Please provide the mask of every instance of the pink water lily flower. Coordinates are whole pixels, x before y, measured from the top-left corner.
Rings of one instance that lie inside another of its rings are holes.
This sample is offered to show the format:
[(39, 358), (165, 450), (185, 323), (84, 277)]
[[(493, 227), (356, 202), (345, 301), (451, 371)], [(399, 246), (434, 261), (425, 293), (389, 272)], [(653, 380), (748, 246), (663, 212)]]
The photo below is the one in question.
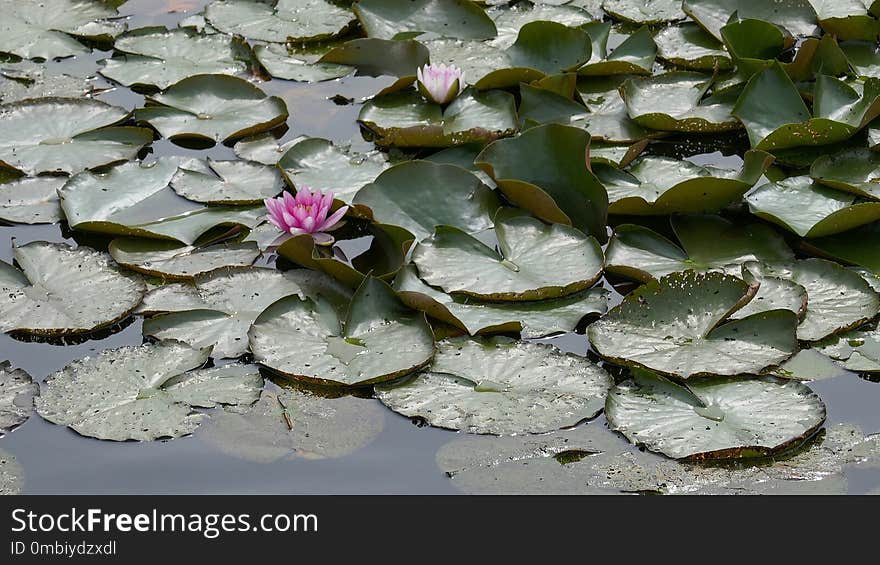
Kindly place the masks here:
[(438, 64), (440, 65), (426, 64), (425, 66), (417, 69), (418, 88), (422, 95), (432, 102), (439, 104), (447, 104), (459, 95), (464, 89), (465, 84), (463, 71), (454, 65)]
[(346, 213), (349, 207), (345, 205), (328, 217), (328, 213), (333, 203), (334, 196), (333, 191), (323, 195), (321, 191), (312, 192), (307, 186), (302, 186), (297, 192), (295, 197), (288, 192), (277, 198), (269, 198), (264, 200), (268, 213), (268, 220), (279, 229), (292, 235), (311, 234), (316, 244), (321, 245), (329, 245), (333, 243), (334, 239), (328, 232), (341, 226), (340, 221)]

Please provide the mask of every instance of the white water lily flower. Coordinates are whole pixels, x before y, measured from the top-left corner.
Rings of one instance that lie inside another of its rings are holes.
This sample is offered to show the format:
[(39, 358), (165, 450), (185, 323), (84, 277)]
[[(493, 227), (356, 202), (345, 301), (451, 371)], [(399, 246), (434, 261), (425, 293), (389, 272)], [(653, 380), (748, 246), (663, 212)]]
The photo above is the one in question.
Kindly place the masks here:
[(463, 71), (455, 65), (438, 64), (440, 65), (426, 64), (425, 66), (417, 69), (418, 88), (422, 95), (432, 102), (439, 104), (448, 104), (462, 92), (465, 84)]

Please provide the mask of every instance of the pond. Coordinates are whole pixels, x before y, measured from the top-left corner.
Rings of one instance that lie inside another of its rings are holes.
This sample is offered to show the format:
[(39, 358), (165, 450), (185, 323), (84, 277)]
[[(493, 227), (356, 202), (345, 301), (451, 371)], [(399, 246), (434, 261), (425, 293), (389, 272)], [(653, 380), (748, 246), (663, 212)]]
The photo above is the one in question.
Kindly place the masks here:
[[(36, 412), (0, 439), (0, 492), (32, 494), (126, 493), (399, 494), (514, 493), (880, 493), (880, 342), (876, 332), (880, 192), (870, 192), (880, 172), (873, 120), (880, 112), (876, 15), (858, 13), (876, 32), (870, 41), (813, 11), (718, 20), (717, 2), (694, 1), (686, 16), (677, 2), (438, 2), (443, 19), (463, 18), (449, 40), (439, 28), (419, 37), (420, 12), (406, 20), (395, 2), (361, 1), (359, 29), (344, 3), (286, 1), (295, 13), (244, 0), (128, 0), (106, 21), (128, 26), (113, 42), (71, 38), (30, 47), (74, 51), (27, 66), (1, 39), (0, 101), (14, 109), (16, 73), (40, 71), (40, 78), (66, 76), (90, 98), (123, 109), (130, 130), (108, 133), (119, 117), (83, 129), (112, 147), (103, 161), (89, 148), (69, 151), (57, 170), (41, 152), (46, 146), (79, 144), (77, 136), (49, 138), (47, 115), (14, 116), (24, 142), (0, 155), (30, 177), (58, 179), (65, 221), (29, 225), (0, 221), (0, 260), (45, 278), (20, 293), (44, 309), (45, 319), (1, 303), (0, 358), (43, 384)], [(310, 234), (279, 241), (261, 203), (292, 182), (332, 190), (349, 211), (332, 247), (314, 246)], [(469, 87), (449, 104), (430, 104), (412, 85), (421, 50), (464, 67)], [(208, 274), (154, 276), (181, 267), (165, 260), (185, 244), (218, 244), (218, 255), (182, 265)], [(80, 316), (102, 329), (88, 333), (24, 331)], [(276, 37), (285, 25), (305, 27), (289, 55)], [(92, 107), (51, 108), (55, 120), (85, 120)], [(839, 74), (825, 67), (839, 51), (850, 57)], [(170, 38), (152, 27), (189, 29), (189, 39)], [(769, 47), (747, 39), (751, 26), (768, 33)], [(71, 86), (59, 83), (38, 96), (71, 96)], [(211, 47), (190, 42), (193, 37), (222, 39)], [(248, 78), (264, 95), (225, 76)], [(244, 172), (222, 165), (252, 159)], [(106, 252), (141, 273), (115, 267)], [(56, 298), (70, 309), (53, 319)], [(165, 53), (160, 63), (136, 49)], [(141, 144), (135, 125), (154, 137)], [(387, 43), (355, 43), (365, 34)], [(0, 271), (4, 292), (15, 278)], [(466, 332), (498, 335), (469, 341)], [(37, 243), (66, 243), (85, 252)], [(401, 256), (403, 240), (419, 241)], [(334, 62), (314, 63), (329, 51)]]

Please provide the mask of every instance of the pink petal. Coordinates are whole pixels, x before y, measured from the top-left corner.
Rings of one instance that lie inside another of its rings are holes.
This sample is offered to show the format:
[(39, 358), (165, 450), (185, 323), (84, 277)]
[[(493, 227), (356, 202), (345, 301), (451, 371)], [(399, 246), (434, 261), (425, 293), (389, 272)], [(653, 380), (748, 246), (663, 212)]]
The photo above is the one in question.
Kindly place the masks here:
[(345, 215), (349, 208), (349, 206), (343, 206), (323, 222), (318, 231), (329, 231), (333, 229)]
[(305, 232), (310, 233), (314, 232), (316, 226), (314, 218), (310, 216), (305, 219), (300, 226)]

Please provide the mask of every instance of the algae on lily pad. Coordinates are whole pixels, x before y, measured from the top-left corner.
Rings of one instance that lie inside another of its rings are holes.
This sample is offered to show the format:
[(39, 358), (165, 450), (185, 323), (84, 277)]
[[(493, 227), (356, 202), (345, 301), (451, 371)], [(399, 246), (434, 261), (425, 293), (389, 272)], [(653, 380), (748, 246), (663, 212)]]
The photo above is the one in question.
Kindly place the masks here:
[[(489, 188), (474, 173), (453, 165), (416, 160), (399, 164), (381, 173), (374, 181), (360, 189), (352, 201), (359, 209), (364, 208), (374, 221), (400, 226), (412, 233), (418, 241), (430, 236), (439, 225), (455, 227), (472, 234), (487, 230), (494, 226), (493, 219), (501, 204), (495, 192)], [(413, 190), (414, 185), (419, 187), (418, 191)]]
[(186, 245), (171, 241), (141, 238), (123, 238), (115, 238), (109, 245), (109, 253), (118, 263), (134, 271), (171, 280), (192, 280), (194, 277), (222, 269), (244, 268), (252, 265), (260, 255), (260, 250), (254, 242), (230, 243), (222, 243), (200, 247)]
[(344, 386), (364, 386), (397, 378), (423, 368), (434, 357), (434, 337), (423, 313), (410, 310), (403, 305), (390, 287), (379, 279), (367, 277), (355, 293), (349, 304), (332, 297), (318, 295), (307, 298), (292, 296), (274, 303), (259, 316), (249, 331), (250, 347), (256, 362), (287, 377), (325, 385)]
[(171, 188), (179, 195), (191, 201), (219, 205), (250, 205), (261, 204), (265, 199), (277, 196), (286, 186), (283, 177), (277, 168), (257, 163), (240, 160), (214, 160), (209, 157), (206, 161), (196, 160), (189, 160), (183, 163), (170, 181)]
[(212, 27), (226, 34), (242, 36), (251, 39), (277, 43), (318, 41), (330, 39), (347, 31), (355, 17), (351, 11), (326, 0), (276, 0), (267, 2), (250, 0), (214, 0), (205, 9), (205, 19)]
[(417, 244), (411, 256), (421, 278), (430, 285), (442, 288), (445, 292), (496, 301), (519, 301), (561, 297), (589, 288), (601, 275), (604, 260), (598, 241), (576, 229), (560, 224), (546, 224), (530, 216), (507, 214), (502, 213), (496, 218), (495, 231), (498, 238), (499, 252), (456, 227), (438, 225), (432, 237)]
[(42, 176), (38, 177), (23, 178), (0, 184), (0, 220), (7, 222), (29, 224), (56, 223), (64, 218), (60, 205), (57, 190), (63, 186), (67, 179), (63, 177)]
[(825, 405), (815, 393), (800, 382), (769, 377), (713, 377), (688, 381), (687, 387), (644, 372), (637, 372), (633, 378), (617, 385), (609, 394), (606, 403), (606, 413), (610, 428), (623, 434), (632, 442), (676, 459), (696, 460), (711, 459), (739, 459), (753, 457), (767, 457), (801, 445), (817, 432), (824, 422), (826, 414)]
[(0, 105), (0, 163), (19, 170), (29, 175), (44, 173), (72, 173), (130, 159), (136, 155), (142, 147), (153, 140), (152, 132), (144, 128), (116, 126), (128, 118), (128, 111), (97, 100), (48, 97)]
[(482, 8), (469, 0), (361, 0), (352, 7), (368, 37), (376, 37), (386, 39), (399, 39), (401, 35), (417, 35), (421, 33), (429, 33), (444, 37), (467, 39), (488, 39), (496, 36), (496, 26)]
[(264, 381), (255, 367), (230, 366), (190, 371), (202, 367), (208, 359), (210, 348), (198, 350), (174, 341), (164, 341), (154, 345), (128, 346), (103, 351), (95, 356), (76, 360), (45, 379), (41, 396), (36, 399), (37, 411), (43, 418), (55, 424), (67, 426), (82, 435), (99, 439), (118, 441), (136, 440), (141, 441), (180, 437), (193, 433), (206, 416), (194, 411), (193, 407), (212, 407), (218, 404), (247, 405), (257, 400)]
[(86, 247), (72, 248), (64, 244), (37, 241), (13, 248), (13, 257), (22, 270), (0, 261), (0, 331), (14, 331), (41, 335), (85, 333), (109, 326), (127, 317), (139, 304), (147, 288), (139, 276), (122, 272), (107, 254)]
[(434, 426), (476, 433), (504, 435), (553, 431), (595, 417), (601, 412), (606, 394), (613, 384), (611, 376), (585, 358), (563, 353), (550, 346), (516, 341), (504, 336), (490, 339), (461, 338), (440, 342), (433, 364), (425, 371), (398, 383), (376, 386), (376, 396), (389, 408), (408, 417), (421, 417)]
[(818, 182), (831, 187), (875, 200), (880, 200), (880, 153), (863, 148), (842, 151), (833, 155), (824, 155), (815, 160), (810, 169), (810, 176)]
[(797, 316), (789, 310), (772, 310), (725, 323), (730, 315), (747, 304), (759, 289), (757, 284), (751, 285), (738, 278), (715, 272), (707, 273), (686, 271), (666, 276), (643, 286), (626, 296), (623, 302), (587, 329), (590, 341), (601, 356), (611, 362), (648, 369), (662, 374), (683, 378), (710, 375), (734, 375), (758, 372), (766, 367), (782, 362), (797, 351), (796, 329), (798, 324)]
[(284, 123), (289, 115), (285, 102), (277, 96), (267, 96), (260, 88), (240, 78), (217, 74), (203, 74), (188, 77), (172, 85), (166, 90), (147, 99), (147, 107), (135, 110), (135, 118), (152, 126), (165, 138), (224, 142), (264, 132)]
[(401, 270), (395, 279), (393, 287), (403, 302), (412, 308), (423, 311), (431, 317), (467, 331), (471, 335), (518, 332), (525, 339), (543, 337), (552, 334), (573, 331), (585, 316), (604, 314), (607, 310), (610, 292), (597, 287), (559, 298), (518, 302), (493, 302), (481, 301), (465, 296), (452, 296), (432, 287), (420, 279), (414, 266), (410, 265)]
[(12, 431), (26, 421), (30, 416), (33, 409), (34, 397), (39, 395), (39, 384), (33, 380), (29, 374), (21, 369), (13, 369), (8, 361), (2, 361), (0, 365), (0, 438)]

